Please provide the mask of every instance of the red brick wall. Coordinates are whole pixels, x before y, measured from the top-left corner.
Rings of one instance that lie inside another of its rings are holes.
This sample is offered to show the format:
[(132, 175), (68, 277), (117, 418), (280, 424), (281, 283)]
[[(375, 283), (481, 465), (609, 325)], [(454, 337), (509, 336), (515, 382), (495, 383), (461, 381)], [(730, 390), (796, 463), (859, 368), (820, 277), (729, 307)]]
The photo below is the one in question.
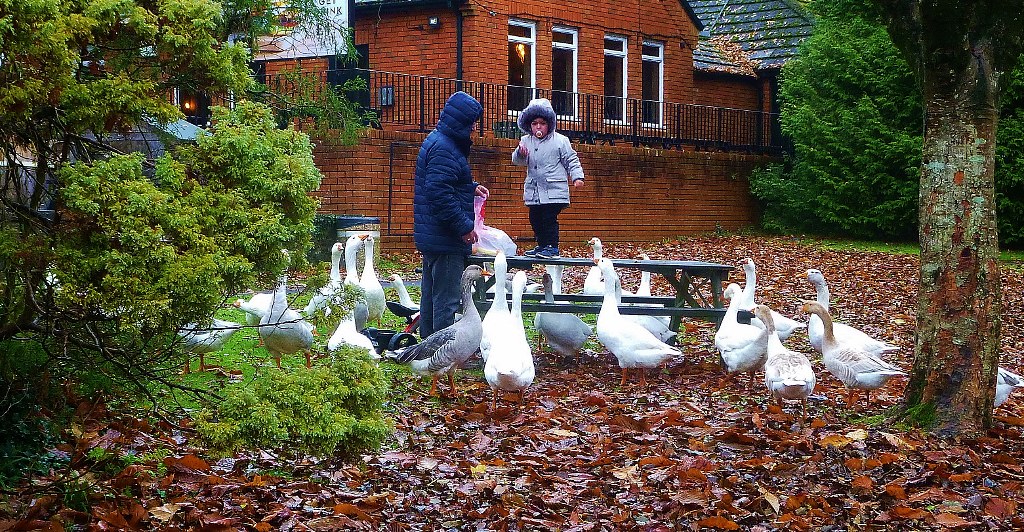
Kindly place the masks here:
[(731, 77), (726, 77), (719, 75), (698, 74), (694, 76), (693, 95), (693, 102), (702, 105), (750, 110), (761, 110), (761, 100), (764, 89), (762, 81), (753, 78)]
[(293, 59), (265, 61), (265, 65), (266, 75), (271, 78), (283, 74), (293, 72), (300, 68), (302, 72), (311, 73), (321, 73), (327, 70), (328, 66), (328, 62), (327, 58), (321, 57), (313, 58)]
[[(656, 241), (677, 236), (712, 231), (719, 227), (730, 231), (756, 223), (756, 206), (749, 194), (748, 176), (753, 168), (772, 159), (757, 155), (648, 149), (619, 146), (576, 145), (587, 177), (586, 187), (572, 190), (572, 205), (559, 216), (562, 242), (580, 244), (595, 235), (608, 242)], [(412, 208), (414, 164), (424, 134), (369, 130), (357, 146), (340, 146), (321, 139), (314, 155), (324, 178), (318, 193), (323, 213), (380, 217), (383, 246), (389, 252), (412, 251)], [(490, 189), (486, 218), (488, 224), (506, 231), (523, 248), (531, 245), (533, 236), (521, 198), (525, 169), (511, 164), (511, 153), (518, 141), (506, 139), (476, 138), (471, 159), (475, 179)]]
[[(501, 84), (507, 83), (507, 43), (509, 18), (518, 18), (536, 23), (536, 87), (551, 88), (551, 72), (552, 26), (561, 25), (579, 29), (578, 58), (578, 92), (603, 94), (604, 37), (607, 32), (628, 37), (628, 97), (639, 97), (641, 93), (641, 46), (644, 39), (664, 42), (665, 101), (690, 103), (693, 93), (693, 70), (692, 53), (697, 37), (694, 23), (678, 2), (666, 0), (627, 0), (623, 2), (559, 2), (548, 0), (523, 0), (516, 2), (487, 2), (488, 10), (477, 3), (467, 3), (464, 8), (463, 79)], [(370, 69), (451, 78), (455, 77), (456, 41), (456, 21), (453, 11), (438, 7), (379, 13), (362, 12), (354, 23), (356, 44), (370, 44)], [(442, 26), (434, 31), (425, 26), (428, 16), (440, 16)]]
[[(378, 18), (376, 14), (356, 19), (354, 25), (356, 45), (369, 44), (369, 64), (371, 69), (391, 72), (449, 78), (456, 78), (455, 46), (456, 40), (456, 18), (453, 10), (442, 8), (425, 9), (404, 9), (399, 13), (385, 12)], [(440, 27), (434, 30), (427, 25), (430, 16), (439, 16)]]

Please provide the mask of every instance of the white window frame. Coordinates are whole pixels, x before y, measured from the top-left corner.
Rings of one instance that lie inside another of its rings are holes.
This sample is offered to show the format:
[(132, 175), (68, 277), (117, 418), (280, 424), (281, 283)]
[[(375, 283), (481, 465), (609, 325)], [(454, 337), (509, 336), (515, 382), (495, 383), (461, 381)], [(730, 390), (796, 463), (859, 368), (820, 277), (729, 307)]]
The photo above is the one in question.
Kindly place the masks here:
[[(614, 34), (605, 34), (604, 40), (613, 40), (622, 42), (622, 51), (604, 48), (604, 57), (612, 56), (621, 58), (622, 66), (622, 118), (619, 120), (605, 118), (605, 123), (616, 124), (629, 124), (629, 117), (627, 112), (628, 90), (628, 37)], [(605, 99), (609, 96), (604, 95)]]
[[(579, 41), (579, 30), (576, 28), (565, 26), (556, 25), (552, 27), (552, 49), (570, 50), (572, 54), (573, 75), (571, 87), (574, 114), (570, 115), (557, 115), (561, 118), (570, 119), (575, 119), (578, 113), (579, 104), (578, 91), (578, 63)], [(572, 36), (572, 44), (555, 42), (554, 33), (559, 33)]]
[[(657, 127), (664, 127), (664, 62), (665, 44), (657, 41), (644, 40), (641, 46), (657, 47), (659, 55), (655, 56), (648, 55), (643, 53), (643, 48), (641, 48), (642, 58), (642, 68), (644, 62), (656, 62), (658, 65), (658, 111), (659, 122), (653, 123), (642, 123), (646, 126)], [(641, 108), (641, 121), (643, 118), (643, 113)], [(641, 77), (643, 73), (643, 69), (641, 68)]]
[[(508, 26), (516, 26), (529, 28), (531, 37), (523, 37), (508, 35), (508, 42), (526, 44), (529, 49), (531, 66), (529, 92), (531, 99), (536, 98), (536, 49), (537, 23), (531, 21), (520, 19), (510, 18), (508, 22)], [(517, 118), (522, 109), (508, 109), (508, 115)]]

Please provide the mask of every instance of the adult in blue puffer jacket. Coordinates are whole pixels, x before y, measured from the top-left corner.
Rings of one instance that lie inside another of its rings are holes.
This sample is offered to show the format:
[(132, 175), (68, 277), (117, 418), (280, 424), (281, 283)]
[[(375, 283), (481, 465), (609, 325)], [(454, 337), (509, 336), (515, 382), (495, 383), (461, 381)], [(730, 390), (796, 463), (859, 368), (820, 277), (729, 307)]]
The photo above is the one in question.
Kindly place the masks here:
[(417, 158), (415, 173), (414, 206), (414, 242), (423, 256), (420, 311), (420, 336), (425, 337), (452, 324), (460, 305), (459, 285), (462, 273), (466, 266), (466, 259), (478, 237), (474, 230), (473, 196), (487, 196), (487, 189), (473, 181), (468, 159), (472, 142), (470, 136), (482, 114), (482, 105), (468, 93), (458, 91), (447, 99), (436, 127), (423, 142)]

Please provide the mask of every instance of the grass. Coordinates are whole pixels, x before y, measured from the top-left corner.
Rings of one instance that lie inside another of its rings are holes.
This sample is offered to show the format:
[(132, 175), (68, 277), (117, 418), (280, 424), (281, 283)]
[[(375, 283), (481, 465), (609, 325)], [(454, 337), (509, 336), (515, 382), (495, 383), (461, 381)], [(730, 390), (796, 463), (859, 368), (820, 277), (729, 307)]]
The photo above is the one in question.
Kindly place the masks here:
[[(863, 252), (876, 252), (903, 255), (920, 255), (920, 245), (915, 242), (890, 242), (820, 237), (811, 237), (801, 236), (795, 238), (800, 242), (827, 250)], [(1000, 261), (1013, 267), (1024, 268), (1024, 250), (1004, 250), (1000, 250)], [(750, 234), (742, 232), (739, 234)]]

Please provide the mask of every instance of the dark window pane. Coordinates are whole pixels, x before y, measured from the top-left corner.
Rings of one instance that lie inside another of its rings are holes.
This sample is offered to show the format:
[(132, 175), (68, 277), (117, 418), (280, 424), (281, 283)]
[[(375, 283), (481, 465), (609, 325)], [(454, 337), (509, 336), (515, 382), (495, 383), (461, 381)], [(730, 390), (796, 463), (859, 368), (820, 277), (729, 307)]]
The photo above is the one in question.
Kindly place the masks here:
[(573, 50), (553, 49), (552, 54), (552, 87), (553, 93), (552, 104), (557, 114), (567, 116), (575, 116), (575, 109), (572, 92), (575, 75), (573, 56)]
[(660, 106), (661, 88), (660, 63), (653, 61), (642, 61), (642, 97), (643, 122), (651, 124), (661, 124), (661, 119)]
[(661, 58), (661, 47), (659, 46), (645, 44), (642, 47), (642, 54), (647, 56)]
[(624, 41), (617, 39), (604, 38), (604, 46), (606, 50), (620, 51), (624, 51)]
[(552, 37), (554, 43), (558, 43), (571, 45), (575, 44), (574, 34), (570, 32), (567, 32), (555, 30)]
[(533, 31), (531, 27), (525, 26), (515, 25), (509, 24), (509, 35), (512, 36), (527, 38), (533, 38)]
[(605, 106), (605, 110), (604, 115), (606, 119), (613, 120), (623, 120), (624, 115), (623, 84), (624, 75), (623, 62), (623, 58), (612, 56), (605, 56), (604, 82)]
[(508, 85), (515, 86), (509, 88), (508, 97), (508, 110), (520, 110), (524, 108), (531, 98), (532, 90), (525, 88), (533, 86), (532, 71), (532, 61), (531, 46), (523, 43), (509, 43), (508, 58)]

